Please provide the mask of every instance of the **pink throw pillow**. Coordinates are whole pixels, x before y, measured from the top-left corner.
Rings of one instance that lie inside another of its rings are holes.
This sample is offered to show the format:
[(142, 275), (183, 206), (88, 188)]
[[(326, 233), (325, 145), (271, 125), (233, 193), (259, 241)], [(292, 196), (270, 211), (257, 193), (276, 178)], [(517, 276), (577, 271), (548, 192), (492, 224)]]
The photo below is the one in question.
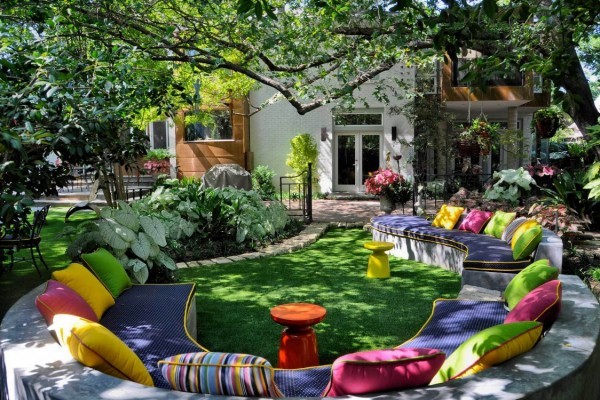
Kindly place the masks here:
[(459, 226), (458, 230), (469, 231), (475, 233), (480, 233), (483, 229), (487, 223), (492, 217), (494, 213), (485, 211), (477, 210), (471, 210)]
[(332, 367), (332, 376), (329, 386), (325, 391), (324, 396), (357, 395), (361, 394), (418, 387), (427, 385), (432, 379), (445, 361), (445, 354), (439, 350), (431, 349), (424, 349), (402, 348), (359, 352), (345, 355), (335, 360)]
[(560, 280), (552, 280), (543, 284), (530, 292), (522, 299), (516, 305), (505, 318), (505, 323), (525, 321), (538, 321), (543, 323), (544, 327), (544, 331), (547, 331), (558, 317), (561, 308), (562, 292), (562, 286)]
[(48, 325), (52, 325), (55, 314), (68, 314), (78, 316), (94, 322), (98, 322), (98, 318), (90, 306), (80, 295), (70, 288), (62, 283), (54, 280), (48, 280), (46, 290), (36, 298), (35, 302), (36, 306), (46, 321)]

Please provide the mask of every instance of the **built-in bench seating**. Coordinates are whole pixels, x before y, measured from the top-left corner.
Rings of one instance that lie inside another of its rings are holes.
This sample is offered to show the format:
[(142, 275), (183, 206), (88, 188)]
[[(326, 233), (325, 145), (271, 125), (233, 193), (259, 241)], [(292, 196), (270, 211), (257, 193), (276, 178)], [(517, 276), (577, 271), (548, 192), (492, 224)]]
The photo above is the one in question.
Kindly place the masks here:
[[(439, 385), (384, 394), (395, 399), (455, 399), (464, 398), (507, 399), (597, 399), (600, 395), (600, 383), (595, 376), (600, 368), (600, 353), (598, 346), (600, 327), (600, 315), (596, 299), (578, 277), (560, 275), (563, 286), (562, 312), (545, 338), (531, 351), (507, 362), (471, 376)], [(35, 297), (44, 290), (45, 285), (41, 285), (18, 301), (7, 313), (0, 327), (2, 398), (19, 399), (129, 399), (133, 398), (174, 399), (206, 398), (211, 396), (171, 391), (163, 388), (145, 386), (106, 375), (81, 365), (59, 346), (48, 330), (45, 322), (34, 305)], [(112, 329), (122, 330), (121, 337), (139, 351), (140, 346), (156, 347), (148, 342), (153, 339), (169, 341), (176, 336), (194, 347), (193, 330), (195, 323), (194, 301), (189, 301), (194, 285), (183, 285), (174, 296), (178, 298), (171, 306), (155, 288), (133, 287), (129, 295), (134, 298), (129, 307), (140, 307), (137, 319), (127, 319), (131, 310), (115, 310), (102, 317), (102, 323), (115, 324)], [(505, 313), (501, 308), (501, 303), (464, 300), (437, 302), (436, 311), (424, 330), (404, 346), (422, 345), (439, 334), (436, 320), (453, 312), (463, 313), (465, 309), (472, 308), (470, 321), (462, 331), (482, 329), (503, 319)], [(315, 370), (278, 370), (274, 379), (287, 396), (307, 397), (320, 391), (329, 377), (329, 367), (325, 366)], [(155, 330), (150, 327), (156, 320), (142, 317), (154, 311), (158, 313), (171, 313), (177, 317), (165, 322), (170, 326)], [(451, 351), (462, 338), (458, 336), (448, 339), (446, 351)], [(148, 354), (147, 360), (163, 356)], [(307, 385), (313, 389), (312, 393), (305, 391)], [(148, 296), (142, 295), (142, 290), (149, 290)], [(235, 334), (224, 327), (228, 334)], [(130, 323), (121, 323), (122, 318)], [(175, 351), (172, 347), (166, 353)]]
[(374, 240), (394, 243), (394, 247), (389, 253), (401, 258), (411, 259), (439, 266), (462, 275), (462, 283), (495, 290), (503, 290), (514, 275), (536, 260), (548, 259), (551, 265), (561, 270), (563, 241), (551, 231), (544, 229), (542, 239), (533, 257), (522, 260), (514, 260), (511, 246), (500, 239), (484, 234), (477, 234), (456, 229), (449, 230), (432, 226), (430, 221), (422, 217), (398, 215), (384, 215), (372, 218), (371, 223)]

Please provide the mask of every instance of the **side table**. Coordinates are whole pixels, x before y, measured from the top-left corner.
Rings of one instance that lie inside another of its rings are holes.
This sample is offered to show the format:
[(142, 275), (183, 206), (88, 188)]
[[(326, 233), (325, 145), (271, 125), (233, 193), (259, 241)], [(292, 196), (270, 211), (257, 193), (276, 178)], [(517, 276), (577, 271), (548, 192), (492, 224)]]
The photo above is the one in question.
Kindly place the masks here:
[(365, 248), (373, 252), (369, 257), (368, 261), (367, 276), (369, 278), (390, 278), (389, 258), (385, 251), (391, 250), (394, 246), (394, 243), (389, 242), (369, 241), (363, 244)]
[(273, 307), (270, 311), (272, 319), (277, 323), (286, 326), (282, 331), (278, 356), (278, 368), (295, 369), (319, 365), (316, 335), (312, 326), (322, 321), (326, 314), (326, 309), (319, 305), (308, 303), (290, 303)]

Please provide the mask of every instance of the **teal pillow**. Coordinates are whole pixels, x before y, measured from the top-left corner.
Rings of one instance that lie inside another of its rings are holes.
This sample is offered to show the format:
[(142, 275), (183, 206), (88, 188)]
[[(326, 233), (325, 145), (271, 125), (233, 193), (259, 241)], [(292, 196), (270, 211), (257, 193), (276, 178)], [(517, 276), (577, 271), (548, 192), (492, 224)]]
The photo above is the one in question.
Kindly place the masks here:
[(542, 239), (542, 228), (539, 224), (528, 229), (520, 235), (515, 243), (513, 250), (513, 256), (514, 260), (521, 260), (526, 258), (530, 256), (538, 246)]
[(559, 272), (557, 268), (550, 266), (548, 259), (542, 259), (531, 264), (516, 275), (509, 283), (504, 292), (504, 297), (509, 309), (512, 310), (529, 292), (547, 282), (558, 278)]
[(491, 219), (486, 226), (484, 230), (485, 234), (491, 235), (499, 239), (501, 238), (503, 233), (506, 228), (516, 217), (516, 213), (509, 213), (501, 211), (496, 211)]
[(89, 268), (108, 290), (115, 299), (124, 291), (132, 286), (131, 281), (124, 268), (116, 258), (109, 252), (105, 249), (101, 248), (92, 253), (84, 254), (81, 257)]

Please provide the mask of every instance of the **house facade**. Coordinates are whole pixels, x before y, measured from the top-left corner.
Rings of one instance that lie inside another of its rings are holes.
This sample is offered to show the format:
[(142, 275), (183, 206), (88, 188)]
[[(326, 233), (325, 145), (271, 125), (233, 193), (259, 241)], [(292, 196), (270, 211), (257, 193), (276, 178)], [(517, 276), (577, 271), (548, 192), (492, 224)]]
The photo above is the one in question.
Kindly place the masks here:
[[(365, 83), (354, 94), (362, 99), (350, 112), (333, 104), (326, 105), (301, 116), (286, 101), (279, 101), (248, 117), (248, 101), (236, 100), (231, 102), (228, 112), (230, 135), (224, 138), (220, 133), (209, 135), (189, 134), (190, 127), (185, 127), (182, 122), (176, 123), (170, 134), (176, 154), (176, 166), (179, 176), (200, 176), (214, 164), (235, 162), (250, 171), (257, 165), (266, 165), (275, 171), (278, 177), (293, 174), (286, 164), (291, 139), (301, 133), (311, 134), (318, 146), (317, 170), (319, 189), (322, 193), (337, 192), (364, 192), (364, 182), (369, 173), (380, 168), (390, 167), (411, 179), (417, 172), (422, 179), (431, 180), (464, 171), (465, 160), (452, 151), (457, 127), (481, 116), (502, 126), (502, 135), (509, 139), (497, 145), (489, 156), (474, 155), (467, 162), (483, 174), (490, 174), (494, 171), (529, 164), (531, 160), (531, 150), (536, 144), (532, 138), (530, 126), (533, 114), (536, 110), (549, 104), (549, 95), (541, 90), (541, 86), (532, 75), (522, 75), (518, 71), (489, 80), (486, 91), (470, 88), (461, 82), (462, 72), (460, 65), (465, 59), (477, 57), (476, 53), (470, 52), (453, 64), (449, 59), (426, 72), (399, 64), (377, 79), (396, 78), (410, 84), (426, 84), (425, 96), (436, 97), (451, 116), (453, 121), (440, 121), (431, 141), (425, 147), (417, 148), (411, 145), (417, 136), (425, 134), (415, 129), (407, 117), (397, 110), (406, 104), (406, 100), (395, 100), (393, 93), (389, 92), (390, 104), (383, 103), (375, 97), (375, 83)], [(261, 104), (275, 95), (274, 89), (264, 86), (250, 93), (249, 104)]]

